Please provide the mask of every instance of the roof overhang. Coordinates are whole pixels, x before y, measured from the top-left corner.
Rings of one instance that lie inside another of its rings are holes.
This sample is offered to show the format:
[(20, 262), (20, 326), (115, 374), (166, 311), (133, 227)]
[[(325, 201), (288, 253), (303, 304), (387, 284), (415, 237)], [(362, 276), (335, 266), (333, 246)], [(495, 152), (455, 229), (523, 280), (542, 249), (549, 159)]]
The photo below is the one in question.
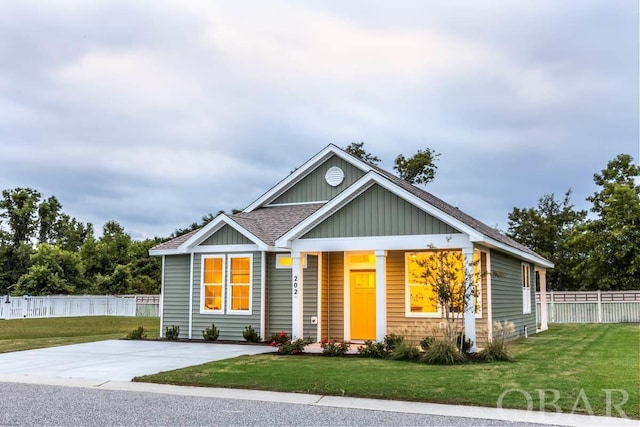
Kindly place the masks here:
[(331, 143), (321, 151), (298, 168), (265, 193), (242, 211), (246, 212), (250, 212), (257, 208), (265, 205), (276, 198), (296, 183), (315, 170), (317, 166), (325, 161), (333, 155), (337, 156), (345, 161), (362, 170), (366, 173), (374, 169), (371, 165), (347, 153)]
[(419, 208), (443, 222), (469, 236), (471, 240), (481, 240), (483, 235), (467, 225), (445, 213), (428, 203), (407, 191), (394, 184), (374, 171), (369, 172), (313, 214), (301, 222), (279, 238), (275, 243), (277, 247), (281, 247), (290, 248), (292, 241), (302, 236), (353, 200), (365, 191), (374, 185), (379, 185), (397, 196)]
[(225, 214), (220, 214), (196, 233), (176, 248), (175, 249), (153, 250), (148, 251), (152, 256), (184, 254), (194, 252), (194, 249), (221, 228), (225, 225), (229, 225), (256, 245), (259, 250), (268, 250), (271, 248), (267, 244), (243, 227), (238, 224), (231, 218)]

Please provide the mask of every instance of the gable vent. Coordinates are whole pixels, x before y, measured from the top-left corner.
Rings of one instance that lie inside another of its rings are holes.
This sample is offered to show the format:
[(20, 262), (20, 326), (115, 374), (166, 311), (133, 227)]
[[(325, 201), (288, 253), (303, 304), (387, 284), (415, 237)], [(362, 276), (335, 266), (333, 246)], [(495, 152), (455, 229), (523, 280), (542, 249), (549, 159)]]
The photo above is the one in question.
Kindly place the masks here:
[(336, 166), (333, 166), (326, 171), (325, 178), (326, 182), (331, 186), (335, 187), (341, 184), (344, 178), (344, 173), (342, 169)]

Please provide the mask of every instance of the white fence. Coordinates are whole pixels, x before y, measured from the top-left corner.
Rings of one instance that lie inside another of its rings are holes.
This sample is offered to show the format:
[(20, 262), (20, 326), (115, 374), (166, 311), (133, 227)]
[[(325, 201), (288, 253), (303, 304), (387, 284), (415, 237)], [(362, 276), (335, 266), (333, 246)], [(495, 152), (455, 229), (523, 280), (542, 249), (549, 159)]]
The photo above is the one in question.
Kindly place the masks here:
[(89, 316), (136, 316), (136, 295), (129, 296), (55, 296), (33, 297), (29, 296), (21, 297), (3, 297), (0, 301), (0, 319), (37, 318), (60, 317)]
[[(587, 292), (547, 292), (546, 296), (547, 312), (547, 319), (549, 323), (615, 323), (640, 322), (640, 291), (619, 291), (613, 292), (589, 291)], [(538, 324), (540, 321), (540, 295), (536, 292), (536, 302), (537, 308), (536, 315)]]

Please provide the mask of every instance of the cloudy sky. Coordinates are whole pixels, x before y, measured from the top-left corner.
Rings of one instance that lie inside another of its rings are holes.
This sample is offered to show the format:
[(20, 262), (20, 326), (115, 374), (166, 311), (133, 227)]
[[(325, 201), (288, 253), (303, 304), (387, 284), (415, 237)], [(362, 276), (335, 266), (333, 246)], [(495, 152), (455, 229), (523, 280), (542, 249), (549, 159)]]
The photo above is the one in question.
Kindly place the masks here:
[(100, 229), (106, 220), (116, 219), (135, 238), (166, 236), (209, 213), (244, 207), (331, 142), (341, 147), (364, 140), (366, 149), (384, 160), (381, 166), (391, 170), (397, 154), (411, 155), (426, 146), (440, 153), (436, 178), (426, 189), (488, 224), (506, 230), (508, 213), (515, 207), (535, 207), (540, 196), (553, 192), (558, 199), (571, 187), (577, 208), (589, 208), (585, 198), (596, 190), (591, 177), (621, 152), (639, 159), (638, 2), (633, 0), (335, 1), (310, 2), (288, 1), (20, 1), (0, 1), (0, 189), (29, 187), (59, 199), (65, 212)]

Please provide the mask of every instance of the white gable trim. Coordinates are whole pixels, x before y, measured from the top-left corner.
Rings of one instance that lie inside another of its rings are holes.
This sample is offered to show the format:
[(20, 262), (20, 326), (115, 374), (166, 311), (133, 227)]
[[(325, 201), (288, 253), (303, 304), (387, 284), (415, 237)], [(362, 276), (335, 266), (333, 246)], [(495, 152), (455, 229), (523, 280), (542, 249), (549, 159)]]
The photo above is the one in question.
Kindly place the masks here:
[(228, 225), (250, 240), (255, 243), (260, 250), (267, 250), (269, 246), (254, 235), (238, 224), (225, 214), (220, 214), (213, 220), (179, 246), (176, 250), (179, 253), (193, 252), (194, 248), (204, 241), (225, 225)]
[(371, 165), (347, 153), (333, 144), (330, 144), (317, 154), (265, 193), (259, 198), (243, 210), (243, 212), (250, 212), (264, 205), (273, 200), (313, 171), (333, 155), (337, 156), (356, 167), (366, 172), (373, 170)]
[(443, 212), (407, 191), (397, 186), (387, 179), (375, 172), (371, 171), (357, 181), (355, 183), (317, 211), (279, 238), (276, 242), (276, 246), (281, 247), (290, 247), (293, 241), (312, 229), (335, 212), (357, 197), (373, 185), (377, 184), (411, 204), (421, 209), (427, 213), (456, 229), (469, 236), (472, 241), (481, 240), (483, 236), (478, 232), (460, 221)]

